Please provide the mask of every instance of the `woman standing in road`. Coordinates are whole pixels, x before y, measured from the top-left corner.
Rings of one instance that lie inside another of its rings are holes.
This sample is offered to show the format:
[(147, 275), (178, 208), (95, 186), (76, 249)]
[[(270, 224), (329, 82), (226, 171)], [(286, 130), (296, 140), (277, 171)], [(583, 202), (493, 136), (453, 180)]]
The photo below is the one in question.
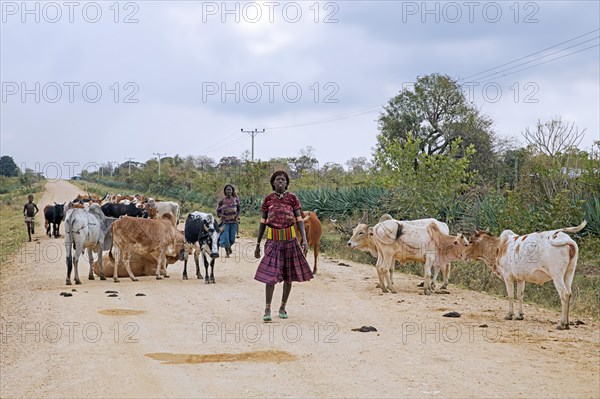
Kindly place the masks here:
[[(274, 192), (266, 196), (261, 207), (261, 215), (255, 252), (255, 256), (258, 260), (261, 256), (260, 243), (266, 230), (267, 240), (264, 247), (265, 254), (260, 263), (255, 275), (255, 279), (266, 284), (266, 306), (263, 321), (271, 321), (271, 305), (275, 284), (284, 281), (281, 305), (279, 309), (279, 318), (288, 319), (286, 306), (291, 290), (293, 281), (303, 282), (312, 279), (313, 275), (304, 255), (308, 249), (306, 235), (302, 218), (300, 202), (294, 194), (287, 191), (289, 183), (289, 177), (285, 171), (276, 171), (269, 179)], [(296, 224), (303, 239), (302, 249), (297, 239), (294, 224)]]
[(235, 188), (230, 184), (226, 184), (223, 190), (225, 197), (219, 201), (216, 211), (217, 215), (221, 220), (224, 229), (220, 235), (219, 246), (225, 248), (226, 254), (226, 258), (228, 258), (232, 252), (232, 247), (235, 242), (238, 224), (238, 219), (240, 212), (240, 202), (235, 192)]

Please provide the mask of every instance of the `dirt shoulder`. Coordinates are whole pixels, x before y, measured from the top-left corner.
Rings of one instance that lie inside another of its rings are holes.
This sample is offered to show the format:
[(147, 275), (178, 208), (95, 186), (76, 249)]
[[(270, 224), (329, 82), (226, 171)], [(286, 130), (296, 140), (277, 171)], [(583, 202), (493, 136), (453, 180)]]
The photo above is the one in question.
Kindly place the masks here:
[[(43, 220), (37, 220), (36, 241), (26, 244), (13, 259), (0, 267), (0, 396), (4, 398), (20, 397), (348, 397), (516, 397), (563, 398), (600, 397), (600, 331), (597, 324), (585, 318), (584, 324), (565, 332), (554, 330), (560, 314), (532, 306), (525, 306), (525, 321), (503, 321), (507, 300), (450, 286), (450, 295), (422, 296), (415, 276), (396, 273), (397, 294), (382, 294), (375, 286), (378, 277), (372, 266), (348, 262), (348, 267), (322, 256), (318, 276), (310, 282), (294, 285), (288, 307), (290, 318), (265, 324), (261, 321), (265, 286), (252, 279), (257, 266), (251, 241), (242, 239), (235, 245), (233, 258), (217, 260), (215, 267), (216, 284), (206, 285), (203, 280), (182, 281), (183, 262), (169, 266), (170, 280), (141, 277), (139, 283), (123, 278), (118, 285), (111, 281), (87, 280), (88, 260), (79, 261), (83, 285), (65, 286), (66, 275), (64, 238), (52, 239), (43, 236)], [(66, 181), (50, 182), (38, 206), (73, 199), (79, 190)], [(364, 325), (376, 327), (377, 331), (365, 333), (351, 331)], [(282, 286), (276, 286), (274, 307), (278, 307)], [(463, 316), (452, 320), (442, 315), (452, 310)], [(116, 297), (108, 297), (107, 290), (119, 291)], [(71, 297), (60, 296), (61, 292), (73, 293)]]

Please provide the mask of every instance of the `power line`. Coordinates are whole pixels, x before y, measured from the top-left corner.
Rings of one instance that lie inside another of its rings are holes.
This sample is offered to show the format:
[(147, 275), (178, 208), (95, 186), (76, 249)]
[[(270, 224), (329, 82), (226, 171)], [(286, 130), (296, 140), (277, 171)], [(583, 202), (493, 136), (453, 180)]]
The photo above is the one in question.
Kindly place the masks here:
[(304, 123), (293, 125), (282, 126), (268, 127), (267, 129), (273, 130), (293, 128), (310, 126), (339, 120), (346, 119), (358, 116), (378, 110), (381, 108), (381, 104), (376, 106), (374, 106), (360, 110), (354, 111), (350, 113), (340, 115), (325, 119)]
[(595, 32), (600, 31), (600, 29), (596, 29), (583, 34), (572, 38), (554, 45), (535, 52), (521, 57), (508, 62), (486, 70), (480, 72), (466, 77), (458, 80), (459, 82), (473, 77), (478, 75), (483, 74), (510, 64), (527, 58), (536, 55), (545, 51), (559, 46), (577, 39), (588, 35)]
[[(479, 78), (476, 80), (482, 80), (517, 67), (525, 65), (530, 63), (539, 61), (543, 59), (552, 55), (557, 54), (564, 51), (588, 42), (599, 39), (600, 36), (598, 36), (593, 38), (559, 50), (529, 61), (515, 65), (510, 67)], [(570, 54), (565, 55), (565, 56), (574, 54), (580, 51), (578, 51)], [(559, 57), (552, 60), (563, 58), (565, 57)], [(585, 49), (592, 48), (589, 47)], [(544, 64), (542, 63), (537, 65)], [(524, 68), (527, 69), (529, 68)], [(502, 75), (505, 76), (507, 75)]]
[[(520, 69), (516, 71), (499, 76), (500, 77), (504, 77), (518, 72), (536, 67), (543, 64), (567, 57), (592, 48), (600, 46), (600, 44), (596, 44), (576, 51), (571, 53), (542, 62), (525, 68)], [(483, 83), (485, 82), (480, 82)]]

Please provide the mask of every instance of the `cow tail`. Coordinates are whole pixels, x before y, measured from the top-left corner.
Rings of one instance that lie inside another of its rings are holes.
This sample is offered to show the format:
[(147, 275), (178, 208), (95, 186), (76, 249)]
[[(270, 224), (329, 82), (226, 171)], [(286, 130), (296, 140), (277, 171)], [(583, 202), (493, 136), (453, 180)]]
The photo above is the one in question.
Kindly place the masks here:
[(398, 228), (396, 232), (396, 242), (400, 238), (403, 233), (403, 227), (401, 223), (399, 222), (397, 222), (398, 226)]
[(113, 265), (115, 264), (115, 260), (112, 254), (112, 250), (114, 242), (113, 225), (112, 223), (110, 227), (111, 231), (111, 235), (113, 239), (111, 241), (111, 246), (109, 252), (109, 259), (113, 264)]

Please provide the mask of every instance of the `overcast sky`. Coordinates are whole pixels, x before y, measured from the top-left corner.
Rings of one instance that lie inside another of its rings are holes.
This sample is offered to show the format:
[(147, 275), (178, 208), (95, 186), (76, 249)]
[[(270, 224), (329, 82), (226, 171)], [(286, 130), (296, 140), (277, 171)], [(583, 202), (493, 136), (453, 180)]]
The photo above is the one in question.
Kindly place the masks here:
[(520, 138), (523, 130), (557, 115), (587, 131), (580, 147), (590, 150), (594, 140), (600, 140), (599, 1), (402, 2), (398, 1), (266, 2), (133, 1), (129, 2), (39, 2), (3, 1), (0, 45), (2, 93), (1, 108), (1, 155), (11, 155), (17, 164), (51, 174), (58, 163), (67, 177), (69, 164), (77, 163), (76, 172), (86, 163), (125, 162), (127, 157), (143, 163), (158, 153), (169, 156), (206, 155), (218, 161), (223, 156), (239, 156), (251, 147), (250, 135), (239, 130), (267, 129), (255, 137), (255, 159), (296, 156), (309, 144), (322, 165), (329, 161), (343, 164), (352, 157), (371, 157), (378, 133), (376, 121), (383, 104), (421, 75), (433, 73), (448, 74), (468, 86), (472, 102), (494, 121), (494, 130), (499, 136)]

